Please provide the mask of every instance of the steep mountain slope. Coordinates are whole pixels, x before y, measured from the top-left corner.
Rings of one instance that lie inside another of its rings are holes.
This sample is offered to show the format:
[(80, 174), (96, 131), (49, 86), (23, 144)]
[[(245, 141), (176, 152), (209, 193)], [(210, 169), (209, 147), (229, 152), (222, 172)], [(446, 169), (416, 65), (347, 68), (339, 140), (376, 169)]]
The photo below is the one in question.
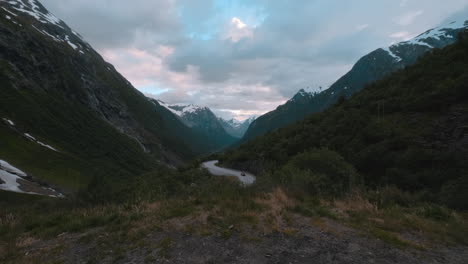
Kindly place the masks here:
[(425, 199), (438, 201), (454, 207), (468, 208), (468, 167), (466, 161), (468, 157), (468, 70), (468, 31), (460, 36), (461, 41), (441, 50), (435, 50), (422, 58), (415, 64), (367, 87), (347, 100), (341, 101), (322, 113), (317, 113), (298, 123), (256, 139), (227, 154), (224, 158), (225, 163), (253, 171), (262, 171), (275, 170), (304, 153), (319, 148), (325, 148), (338, 152), (362, 174), (367, 186), (394, 185), (406, 190), (415, 191), (425, 190)]
[(202, 107), (190, 104), (191, 105), (177, 104), (168, 104), (162, 101), (152, 99), (152, 101), (167, 109), (184, 123), (188, 127), (203, 137), (206, 144), (210, 144), (210, 149), (214, 151), (220, 150), (232, 144), (238, 140), (227, 133), (213, 112), (207, 107)]
[(435, 48), (442, 48), (456, 41), (458, 33), (468, 26), (468, 21), (460, 20), (429, 30), (413, 39), (409, 41), (399, 43), (386, 48), (381, 48), (376, 50), (361, 58), (353, 67), (350, 71), (338, 80), (328, 89), (319, 93), (315, 93), (301, 90), (289, 101), (275, 110), (260, 117), (251, 125), (245, 135), (243, 140), (246, 141), (273, 130), (283, 127), (296, 121), (301, 120), (311, 113), (322, 111), (331, 105), (337, 102), (341, 96), (348, 97), (360, 90), (366, 85), (374, 81), (379, 80), (391, 73), (410, 65), (414, 64), (420, 56)]
[[(163, 107), (159, 108), (138, 91), (108, 63), (85, 41), (62, 21), (51, 14), (37, 0), (13, 0), (0, 2), (0, 79), (1, 86), (0, 107), (0, 118), (8, 119), (15, 123), (14, 127), (2, 121), (0, 125), (0, 158), (10, 162), (14, 166), (55, 183), (74, 187), (85, 184), (94, 175), (107, 175), (111, 176), (139, 174), (152, 168), (159, 162), (174, 164), (179, 164), (184, 160), (209, 151), (201, 144), (193, 144), (191, 138), (197, 136), (177, 119), (166, 118)], [(59, 152), (44, 148), (24, 137), (25, 133), (32, 135), (40, 141), (56, 148)]]
[(222, 118), (218, 118), (219, 121), (226, 131), (228, 133), (232, 136), (236, 138), (242, 138), (250, 125), (257, 117), (253, 116), (243, 121), (239, 121), (235, 119), (226, 120)]

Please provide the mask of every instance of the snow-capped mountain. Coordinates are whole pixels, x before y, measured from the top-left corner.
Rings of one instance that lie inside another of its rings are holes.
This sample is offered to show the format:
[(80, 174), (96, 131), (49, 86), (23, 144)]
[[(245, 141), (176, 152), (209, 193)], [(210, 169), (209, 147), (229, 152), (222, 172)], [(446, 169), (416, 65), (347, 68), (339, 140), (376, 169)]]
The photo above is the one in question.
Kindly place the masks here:
[(226, 131), (228, 133), (232, 136), (238, 138), (242, 138), (245, 133), (250, 125), (257, 117), (258, 116), (252, 116), (245, 120), (241, 121), (234, 119), (226, 120), (222, 118), (219, 118), (219, 121)]
[[(12, 126), (0, 121), (0, 132), (5, 133), (13, 133), (17, 144), (10, 145), (27, 145), (32, 148), (40, 147), (43, 153), (13, 150), (2, 152), (9, 154), (0, 158), (17, 162), (26, 170), (23, 166), (38, 158), (48, 162), (34, 162), (38, 172), (49, 170), (48, 161), (58, 156), (72, 166), (74, 171), (57, 177), (63, 177), (60, 182), (67, 182), (66, 175), (75, 175), (80, 184), (85, 186), (94, 175), (88, 171), (91, 166), (96, 173), (100, 170), (105, 171), (112, 168), (124, 174), (137, 175), (159, 163), (178, 165), (198, 155), (209, 153), (217, 149), (209, 142), (204, 142), (205, 138), (188, 127), (180, 120), (175, 118), (162, 107), (157, 108), (142, 93), (137, 90), (93, 49), (84, 39), (64, 22), (52, 14), (38, 0), (0, 0), (0, 119), (11, 120), (17, 126)], [(24, 155), (14, 156), (21, 151)], [(106, 163), (109, 167), (103, 168)]]
[(184, 104), (168, 104), (160, 100), (157, 100), (158, 103), (179, 117), (183, 118), (184, 117), (203, 112), (204, 111), (211, 111), (208, 107), (204, 107), (198, 106), (191, 104), (186, 105)]
[[(86, 43), (80, 35), (67, 26), (63, 21), (56, 17), (46, 9), (36, 0), (9, 0), (7, 1), (1, 1), (2, 9), (5, 13), (5, 18), (14, 25), (21, 27), (25, 24), (25, 26), (31, 26), (36, 31), (43, 35), (50, 40), (58, 44), (66, 45), (73, 50), (81, 54), (88, 52), (95, 52), (87, 42)], [(18, 20), (22, 20), (26, 19), (25, 23)]]
[(383, 48), (377, 49), (363, 57), (359, 60), (348, 73), (343, 76), (327, 89), (318, 93), (316, 89), (302, 89), (283, 105), (280, 106), (275, 110), (257, 118), (248, 129), (243, 140), (248, 140), (271, 131), (282, 127), (304, 118), (309, 114), (322, 111), (331, 105), (337, 102), (340, 97), (349, 97), (369, 84), (386, 76), (391, 73), (410, 65), (414, 64), (420, 56), (435, 48), (442, 48), (455, 42), (458, 38), (458, 34), (468, 28), (468, 19), (463, 19), (450, 22), (429, 30), (410, 40), (402, 42)]
[(203, 134), (210, 141), (216, 144), (218, 150), (228, 146), (234, 143), (237, 140), (227, 132), (220, 121), (208, 107), (197, 106), (192, 104), (169, 104), (160, 100), (150, 99), (167, 109), (183, 122), (188, 127), (199, 133)]

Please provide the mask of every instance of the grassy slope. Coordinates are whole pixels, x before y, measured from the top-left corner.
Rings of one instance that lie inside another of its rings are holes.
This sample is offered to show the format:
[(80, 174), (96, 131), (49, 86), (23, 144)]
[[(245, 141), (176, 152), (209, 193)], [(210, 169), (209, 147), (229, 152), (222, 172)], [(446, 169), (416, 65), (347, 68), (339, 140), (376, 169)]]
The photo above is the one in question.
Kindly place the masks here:
[[(0, 159), (5, 159), (37, 177), (69, 189), (76, 189), (85, 185), (95, 176), (108, 176), (113, 179), (118, 174), (122, 178), (134, 176), (154, 169), (158, 161), (173, 163), (191, 159), (198, 155), (212, 151), (216, 146), (205, 143), (203, 136), (190, 130), (164, 109), (153, 104), (142, 94), (136, 90), (119, 74), (96, 53), (90, 51), (85, 55), (78, 54), (64, 43), (58, 43), (36, 31), (28, 24), (33, 22), (26, 16), (16, 18), (26, 26), (19, 27), (3, 17), (0, 18), (0, 29), (4, 38), (2, 43), (6, 48), (0, 55), (0, 118), (8, 118), (14, 121), (21, 133), (30, 133), (41, 141), (58, 148), (62, 153), (58, 154), (41, 148), (17, 135), (1, 121), (0, 128)], [(145, 146), (151, 150), (151, 154), (145, 153), (139, 144), (132, 138), (125, 136), (103, 118), (102, 113), (113, 113), (112, 120), (120, 118), (116, 123), (125, 122), (145, 140)], [(93, 100), (107, 101), (96, 103), (97, 107), (104, 107), (101, 112), (91, 109), (87, 103)], [(83, 75), (94, 83), (92, 94), (83, 83)], [(13, 40), (17, 41), (14, 46), (10, 44)]]
[(14, 121), (18, 129), (23, 133), (28, 132), (40, 140), (59, 149), (62, 153), (55, 153), (27, 140), (2, 123), (0, 127), (2, 137), (0, 152), (1, 157), (17, 165), (21, 168), (44, 180), (51, 180), (51, 183), (74, 189), (87, 183), (98, 170), (111, 172), (117, 170), (124, 174), (142, 173), (153, 168), (153, 162), (149, 156), (143, 153), (140, 146), (133, 140), (120, 133), (108, 124), (104, 122), (92, 112), (80, 105), (56, 99), (62, 95), (53, 96), (40, 91), (19, 91), (13, 88), (4, 76), (0, 76), (0, 80), (2, 87), (2, 96), (0, 100), (0, 116), (8, 118)]

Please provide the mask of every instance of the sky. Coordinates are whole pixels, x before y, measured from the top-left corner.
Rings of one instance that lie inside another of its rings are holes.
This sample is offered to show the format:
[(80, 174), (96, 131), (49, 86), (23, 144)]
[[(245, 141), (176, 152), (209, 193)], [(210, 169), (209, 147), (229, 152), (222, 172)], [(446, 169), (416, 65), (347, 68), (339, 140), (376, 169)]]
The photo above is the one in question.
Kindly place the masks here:
[(468, 15), (468, 0), (355, 0), (351, 1), (337, 0), (112, 0), (41, 0), (44, 6), (78, 32), (109, 62), (138, 89), (148, 95), (170, 103), (189, 103), (209, 107), (218, 115), (225, 118), (233, 117), (241, 120), (253, 115), (259, 115), (272, 110), (292, 97), (299, 89), (309, 87), (318, 90), (320, 86), (326, 88), (348, 71), (359, 58), (375, 49), (406, 40), (438, 25), (458, 12)]

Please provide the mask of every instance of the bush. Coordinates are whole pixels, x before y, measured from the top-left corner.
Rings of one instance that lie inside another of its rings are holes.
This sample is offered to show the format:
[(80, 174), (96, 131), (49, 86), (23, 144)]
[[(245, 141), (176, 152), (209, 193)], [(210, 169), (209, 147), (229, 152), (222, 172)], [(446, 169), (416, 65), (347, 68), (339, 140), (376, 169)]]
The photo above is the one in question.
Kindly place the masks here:
[(396, 206), (400, 206), (407, 207), (416, 202), (417, 198), (408, 192), (402, 191), (398, 187), (394, 186), (386, 186), (375, 191), (371, 191), (368, 196), (369, 200), (374, 204), (375, 204), (380, 208), (390, 208)]
[(453, 181), (451, 181), (444, 185), (440, 193), (440, 198), (441, 202), (451, 208), (458, 209), (468, 209), (468, 175), (465, 176)]
[(314, 150), (299, 154), (294, 157), (283, 167), (272, 175), (277, 182), (293, 188), (300, 189), (310, 194), (337, 196), (347, 193), (352, 187), (360, 182), (359, 177), (353, 166), (348, 163), (336, 152), (326, 149), (312, 149)]

